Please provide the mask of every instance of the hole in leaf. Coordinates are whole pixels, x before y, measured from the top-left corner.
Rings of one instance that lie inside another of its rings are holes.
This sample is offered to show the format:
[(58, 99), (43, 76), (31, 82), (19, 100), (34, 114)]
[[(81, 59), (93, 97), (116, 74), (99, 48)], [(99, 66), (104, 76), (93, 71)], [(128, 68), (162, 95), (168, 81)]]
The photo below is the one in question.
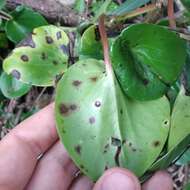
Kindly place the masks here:
[(27, 62), (29, 61), (29, 57), (27, 55), (23, 55), (20, 57), (22, 61)]
[(96, 108), (97, 107), (100, 107), (101, 106), (101, 102), (97, 100), (95, 103)]

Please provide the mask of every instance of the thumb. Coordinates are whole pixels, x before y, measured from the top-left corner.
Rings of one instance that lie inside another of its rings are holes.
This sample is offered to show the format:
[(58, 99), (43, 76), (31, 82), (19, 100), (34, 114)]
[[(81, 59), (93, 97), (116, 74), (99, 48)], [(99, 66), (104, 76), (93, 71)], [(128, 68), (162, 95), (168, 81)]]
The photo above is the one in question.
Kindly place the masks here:
[(93, 190), (130, 190), (140, 190), (140, 185), (138, 180), (136, 176), (135, 176), (128, 170), (121, 168), (114, 168), (107, 170), (104, 174), (98, 181), (95, 185)]

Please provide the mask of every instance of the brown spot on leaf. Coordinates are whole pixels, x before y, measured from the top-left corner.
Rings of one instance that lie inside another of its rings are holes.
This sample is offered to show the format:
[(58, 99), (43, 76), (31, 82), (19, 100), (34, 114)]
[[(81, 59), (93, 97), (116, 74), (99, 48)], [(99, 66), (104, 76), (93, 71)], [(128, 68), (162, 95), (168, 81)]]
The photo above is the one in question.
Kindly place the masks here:
[(109, 148), (109, 144), (107, 144), (104, 146), (104, 150), (103, 153), (107, 153), (107, 152)]
[(14, 70), (11, 72), (12, 76), (18, 80), (21, 78), (21, 75), (19, 71), (15, 70)]
[(154, 147), (156, 147), (160, 146), (160, 141), (154, 141), (153, 144)]
[(21, 55), (21, 57), (20, 57), (22, 61), (27, 62), (29, 61), (29, 59), (27, 55)]
[(57, 40), (61, 39), (62, 38), (62, 34), (60, 30), (59, 32), (56, 33)]
[(132, 151), (135, 152), (138, 150), (136, 148), (132, 148)]
[(46, 60), (48, 57), (46, 53), (44, 52), (41, 53), (41, 58), (42, 60)]
[(74, 148), (76, 152), (76, 153), (80, 155), (81, 153), (81, 146), (79, 145), (75, 146)]
[(89, 119), (89, 123), (92, 124), (96, 123), (95, 122), (95, 117), (90, 117)]
[(58, 65), (58, 62), (55, 60), (53, 60), (53, 64), (56, 65)]
[(100, 107), (101, 106), (101, 102), (97, 100), (95, 103), (96, 108), (97, 107)]
[(149, 80), (147, 79), (143, 79), (143, 81), (142, 81), (145, 86), (149, 84)]
[(70, 110), (74, 111), (75, 110), (77, 109), (77, 105), (75, 104), (71, 104), (70, 106)]
[(53, 42), (53, 40), (51, 36), (47, 36), (45, 37), (47, 44), (52, 44)]
[(93, 82), (96, 82), (98, 79), (98, 77), (96, 76), (92, 77), (89, 79)]
[(69, 107), (67, 105), (63, 104), (61, 104), (59, 108), (61, 114), (65, 115), (69, 113)]
[(59, 108), (61, 114), (67, 116), (72, 112), (77, 110), (77, 105), (75, 104), (69, 104), (67, 105), (62, 103)]
[(108, 166), (106, 165), (104, 169), (104, 171), (108, 170)]
[(82, 82), (78, 80), (74, 80), (72, 84), (77, 87), (81, 85)]
[(100, 35), (98, 27), (96, 27), (95, 30), (95, 39), (96, 41), (100, 41), (101, 38)]

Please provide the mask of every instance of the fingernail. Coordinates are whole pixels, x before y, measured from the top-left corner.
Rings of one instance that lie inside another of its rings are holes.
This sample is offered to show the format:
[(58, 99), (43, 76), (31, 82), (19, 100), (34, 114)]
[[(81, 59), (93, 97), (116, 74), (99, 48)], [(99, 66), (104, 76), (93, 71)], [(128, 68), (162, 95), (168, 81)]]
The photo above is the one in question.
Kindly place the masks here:
[(135, 190), (137, 189), (133, 179), (125, 174), (126, 173), (119, 172), (117, 172), (112, 173), (106, 176), (106, 178), (102, 181), (101, 188), (99, 189), (104, 190)]

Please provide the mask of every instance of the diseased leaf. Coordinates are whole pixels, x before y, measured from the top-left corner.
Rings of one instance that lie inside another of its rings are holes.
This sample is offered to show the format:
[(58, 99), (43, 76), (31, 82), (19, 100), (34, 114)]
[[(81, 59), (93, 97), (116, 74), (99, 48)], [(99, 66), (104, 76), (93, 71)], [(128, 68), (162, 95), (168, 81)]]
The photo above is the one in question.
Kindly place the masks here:
[(68, 53), (68, 46), (69, 40), (65, 32), (59, 28), (50, 24), (49, 26), (44, 26), (34, 29), (33, 33), (29, 36), (23, 41), (21, 42), (17, 48), (13, 50), (9, 57), (4, 60), (3, 68), (8, 74), (12, 74), (16, 78), (22, 81), (22, 82), (39, 86), (50, 86), (54, 84), (55, 79), (57, 75), (62, 74), (66, 71), (67, 67)]
[(166, 169), (172, 162), (177, 161), (178, 158), (186, 151), (187, 147), (187, 146), (190, 142), (190, 135), (186, 136), (181, 142), (178, 142), (178, 144), (167, 152), (165, 152), (163, 156), (161, 156), (150, 168), (151, 173), (153, 171), (161, 170), (162, 169)]
[(0, 87), (1, 91), (5, 97), (10, 98), (10, 99), (20, 97), (27, 93), (30, 90), (31, 86), (27, 84), (25, 84), (12, 77), (11, 75), (7, 75), (7, 74), (3, 72), (1, 75), (0, 80)]
[(184, 88), (182, 88), (175, 102), (174, 107), (172, 112), (171, 123), (171, 127), (168, 142), (168, 150), (170, 150), (174, 147), (178, 145), (186, 136), (190, 135), (190, 97), (186, 95), (185, 96), (185, 92)]
[(101, 176), (105, 169), (115, 166), (125, 167), (133, 171), (136, 175), (141, 176), (151, 165), (156, 159), (162, 150), (168, 135), (169, 127), (170, 110), (168, 100), (164, 97), (157, 100), (145, 102), (140, 102), (129, 99), (124, 95), (112, 71), (109, 70), (105, 72), (103, 62), (92, 59), (87, 59), (78, 62), (70, 67), (58, 84), (56, 95), (56, 104), (55, 108), (57, 128), (60, 137), (69, 153), (72, 158), (83, 172), (94, 180)]
[(81, 39), (80, 50), (80, 58), (88, 58), (103, 59), (103, 52), (99, 31), (97, 26), (93, 25), (92, 25), (84, 32)]
[(184, 41), (179, 38), (176, 34), (168, 30), (156, 25), (148, 24), (137, 24), (129, 27), (122, 32), (113, 45), (112, 50), (112, 60), (115, 72), (120, 82), (122, 87), (126, 94), (132, 98), (139, 100), (149, 100), (158, 98), (164, 95), (166, 91), (169, 83), (170, 85), (178, 78), (186, 59), (186, 52), (185, 45)]
[(28, 34), (32, 32), (33, 29), (38, 27), (43, 26), (48, 24), (46, 20), (38, 13), (29, 8), (22, 6), (20, 6), (16, 8), (11, 14), (13, 18), (11, 20), (7, 21), (5, 30), (6, 30), (7, 37), (12, 41), (17, 44), (18, 43), (22, 40), (27, 37)]

